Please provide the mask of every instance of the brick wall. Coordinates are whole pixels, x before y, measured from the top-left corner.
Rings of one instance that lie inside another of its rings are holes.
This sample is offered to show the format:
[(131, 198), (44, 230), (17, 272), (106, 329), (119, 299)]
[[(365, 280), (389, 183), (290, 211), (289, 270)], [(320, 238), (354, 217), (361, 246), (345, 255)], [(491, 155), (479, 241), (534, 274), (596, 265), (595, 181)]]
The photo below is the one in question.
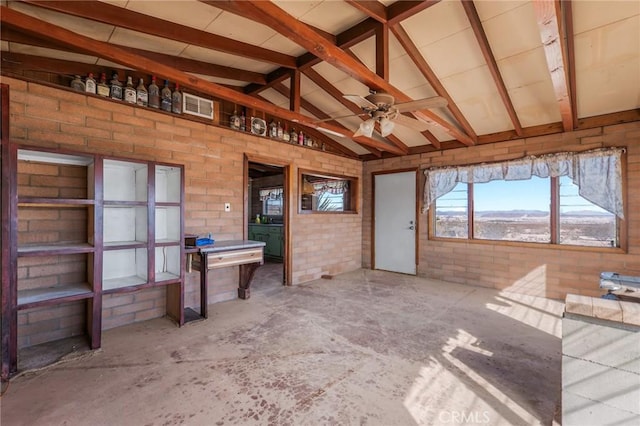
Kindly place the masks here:
[[(185, 168), (186, 215), (185, 228), (186, 233), (205, 234), (211, 232), (216, 240), (243, 239), (247, 227), (243, 214), (243, 167), (245, 154), (289, 162), (292, 176), (297, 176), (299, 168), (359, 177), (363, 167), (359, 161), (303, 147), (287, 144), (189, 120), (170, 114), (2, 76), (0, 82), (10, 85), (10, 136), (12, 140), (30, 145), (164, 162), (183, 164)], [(347, 215), (298, 215), (297, 210), (297, 182), (288, 197), (291, 213), (289, 219), (292, 232), (292, 282), (296, 284), (317, 278), (324, 274), (334, 274), (359, 268), (361, 260), (361, 214)], [(104, 298), (103, 323), (106, 328), (164, 315), (165, 289), (159, 288), (123, 295), (112, 295)], [(210, 271), (210, 303), (237, 298), (238, 267)], [(187, 274), (187, 306), (197, 306), (199, 281), (197, 273)], [(225, 202), (231, 203), (231, 212), (224, 212)]]
[[(428, 222), (426, 214), (419, 215), (419, 259), (418, 272), (420, 276), (466, 284), (490, 287), (552, 298), (563, 298), (568, 293), (597, 296), (603, 293), (598, 289), (600, 271), (611, 271), (640, 276), (640, 121), (567, 133), (522, 139), (504, 143), (483, 145), (390, 159), (384, 159), (366, 162), (363, 171), (364, 204), (363, 213), (363, 266), (371, 267), (371, 210), (372, 172), (416, 167), (422, 169), (435, 166), (458, 165), (500, 161), (518, 158), (525, 156), (563, 151), (581, 151), (603, 147), (627, 146), (627, 219), (624, 223), (628, 233), (628, 253), (622, 253), (543, 246), (533, 247), (523, 245), (461, 241), (434, 241), (427, 238)], [(421, 187), (425, 184), (421, 169), (420, 174)]]

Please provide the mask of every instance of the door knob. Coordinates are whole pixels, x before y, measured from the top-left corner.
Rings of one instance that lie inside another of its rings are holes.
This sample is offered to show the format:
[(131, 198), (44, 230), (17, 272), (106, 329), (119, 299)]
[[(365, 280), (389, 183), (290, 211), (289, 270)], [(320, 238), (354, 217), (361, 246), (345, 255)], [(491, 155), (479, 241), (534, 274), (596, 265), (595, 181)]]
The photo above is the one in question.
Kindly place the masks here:
[(413, 230), (416, 228), (412, 225), (408, 227), (409, 230)]

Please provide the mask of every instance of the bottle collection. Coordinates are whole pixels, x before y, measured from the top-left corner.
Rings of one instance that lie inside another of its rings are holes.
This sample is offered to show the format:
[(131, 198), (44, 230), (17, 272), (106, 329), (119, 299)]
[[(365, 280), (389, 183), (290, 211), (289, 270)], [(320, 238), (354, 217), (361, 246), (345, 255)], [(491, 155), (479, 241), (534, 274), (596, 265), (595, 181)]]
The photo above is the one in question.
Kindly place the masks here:
[[(273, 118), (268, 125), (266, 136), (278, 140), (293, 144), (310, 147), (323, 150), (324, 151), (326, 147), (324, 142), (320, 142), (313, 139), (302, 131), (296, 132), (296, 129), (292, 127), (290, 131), (287, 128), (287, 123), (283, 127), (280, 121), (276, 122)], [(247, 118), (243, 110), (238, 114), (237, 108), (235, 109), (229, 120), (229, 128), (240, 131), (247, 131)]]
[(173, 90), (169, 87), (169, 80), (164, 80), (164, 86), (161, 90), (156, 82), (156, 77), (152, 75), (151, 84), (146, 88), (143, 77), (139, 79), (137, 86), (134, 86), (133, 77), (128, 75), (125, 86), (120, 82), (117, 73), (113, 74), (111, 79), (108, 83), (106, 73), (101, 73), (100, 80), (96, 81), (93, 73), (89, 73), (84, 82), (80, 76), (76, 75), (70, 84), (71, 88), (77, 91), (91, 93), (121, 101), (142, 106), (147, 106), (178, 114), (182, 114), (182, 95), (179, 84), (177, 82)]
[[(150, 85), (146, 88), (143, 77), (139, 79), (137, 86), (134, 86), (133, 77), (129, 75), (124, 86), (119, 80), (118, 73), (114, 72), (109, 82), (105, 73), (101, 73), (99, 81), (95, 80), (93, 73), (89, 73), (84, 81), (78, 74), (71, 82), (70, 87), (77, 91), (91, 93), (117, 100), (141, 106), (146, 106), (177, 114), (182, 114), (182, 95), (178, 82), (172, 91), (169, 86), (169, 81), (165, 79), (163, 88), (158, 87), (156, 76), (152, 76)], [(288, 129), (285, 122), (284, 128), (280, 122), (272, 119), (268, 126), (266, 135), (271, 138), (293, 144), (325, 150), (325, 143), (314, 140), (301, 130), (297, 132), (295, 128)], [(247, 118), (243, 109), (239, 113), (235, 110), (229, 120), (229, 128), (243, 132), (251, 130), (251, 126), (247, 124)]]

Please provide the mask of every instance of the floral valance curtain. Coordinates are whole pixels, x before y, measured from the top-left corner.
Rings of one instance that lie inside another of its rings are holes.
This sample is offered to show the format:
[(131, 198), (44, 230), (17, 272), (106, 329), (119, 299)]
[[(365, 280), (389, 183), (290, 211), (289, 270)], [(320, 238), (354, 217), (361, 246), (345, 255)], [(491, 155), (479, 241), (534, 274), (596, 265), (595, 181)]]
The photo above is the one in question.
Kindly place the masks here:
[(313, 184), (314, 191), (314, 195), (319, 196), (325, 193), (338, 194), (343, 194), (348, 191), (348, 180), (334, 180), (336, 181), (331, 181), (317, 182)]
[(260, 201), (264, 201), (268, 199), (274, 200), (278, 200), (282, 199), (283, 193), (283, 189), (284, 188), (280, 187), (278, 188), (262, 189), (259, 191), (259, 195)]
[(620, 218), (624, 217), (623, 211), (621, 165), (622, 148), (609, 148), (577, 153), (566, 152), (539, 156), (529, 156), (521, 159), (498, 163), (430, 169), (425, 170), (426, 181), (424, 191), (424, 213), (437, 198), (454, 189), (457, 183), (483, 183), (495, 180), (525, 180), (535, 176), (543, 178), (569, 176), (579, 188), (579, 194), (594, 204), (614, 214)]

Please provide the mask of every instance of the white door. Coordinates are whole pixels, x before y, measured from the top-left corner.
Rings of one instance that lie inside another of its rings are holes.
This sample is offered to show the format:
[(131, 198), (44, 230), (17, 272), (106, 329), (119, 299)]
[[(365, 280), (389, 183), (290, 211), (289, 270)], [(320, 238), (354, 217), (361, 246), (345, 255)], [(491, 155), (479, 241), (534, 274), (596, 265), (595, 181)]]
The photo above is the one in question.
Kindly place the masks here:
[(415, 275), (416, 269), (416, 171), (374, 175), (375, 198), (374, 207), (374, 231), (375, 269), (378, 269)]

